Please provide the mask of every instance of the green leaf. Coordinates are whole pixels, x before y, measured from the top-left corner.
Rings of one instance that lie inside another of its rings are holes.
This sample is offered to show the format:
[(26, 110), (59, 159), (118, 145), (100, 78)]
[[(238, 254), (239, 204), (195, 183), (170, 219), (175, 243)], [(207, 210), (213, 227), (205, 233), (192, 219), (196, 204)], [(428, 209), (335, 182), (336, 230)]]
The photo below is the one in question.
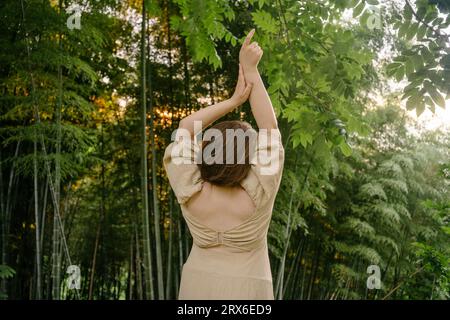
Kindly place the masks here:
[(417, 72), (418, 71), (423, 67), (423, 60), (421, 56), (419, 55), (415, 55), (411, 57), (412, 62), (413, 62), (414, 68)]
[(404, 89), (404, 93), (401, 99), (404, 100), (408, 98), (412, 95), (414, 94), (414, 90), (405, 91)]
[(419, 24), (417, 23), (411, 23), (407, 31), (406, 32), (406, 40), (409, 40), (413, 39), (416, 34), (418, 30)]
[(15, 274), (17, 272), (10, 267), (6, 265), (0, 265), (0, 279), (5, 279), (12, 278)]
[(408, 75), (414, 72), (414, 67), (413, 63), (411, 59), (408, 59), (405, 64), (405, 71), (406, 75)]
[(264, 31), (268, 32), (269, 33), (275, 33), (279, 30), (278, 29), (277, 21), (272, 17), (270, 13), (265, 11), (257, 10), (256, 12), (252, 13), (253, 20), (256, 26), (257, 26)]
[(315, 154), (318, 159), (328, 159), (330, 156), (330, 149), (324, 136), (322, 135), (323, 136), (319, 136), (314, 142), (314, 150)]
[(369, 3), (371, 5), (378, 5), (379, 4), (378, 0), (366, 0), (368, 4)]
[(334, 77), (336, 70), (337, 66), (336, 65), (336, 59), (334, 55), (328, 55), (320, 58), (319, 63), (320, 74), (327, 74), (331, 77), (330, 78)]
[(425, 35), (427, 30), (427, 26), (422, 24), (418, 29), (417, 34), (417, 38), (418, 40), (422, 40), (423, 39)]
[(336, 8), (339, 8), (344, 9), (354, 7), (353, 2), (352, 0), (334, 0)]
[(173, 15), (170, 18), (170, 26), (175, 30), (179, 30), (181, 22), (181, 18), (177, 16)]
[(398, 68), (402, 66), (402, 63), (398, 62), (394, 62), (387, 65), (386, 69), (387, 75), (391, 77), (395, 75), (395, 71), (396, 72)]
[(413, 13), (410, 6), (406, 4), (405, 3), (403, 14), (404, 19), (407, 20), (411, 20), (412, 18)]
[(415, 93), (409, 97), (406, 103), (406, 106), (407, 110), (412, 110), (416, 108), (421, 102), (421, 97), (417, 95), (419, 94), (417, 92)]
[(397, 81), (401, 81), (403, 78), (405, 74), (405, 70), (404, 66), (402, 66), (398, 68), (395, 73), (395, 77)]
[(294, 149), (299, 145), (301, 141), (300, 137), (296, 136), (295, 135), (292, 139), (293, 147)]
[(308, 144), (311, 144), (313, 140), (313, 136), (310, 133), (306, 132), (301, 132), (300, 137), (300, 142), (303, 147), (306, 148)]
[(424, 101), (426, 105), (433, 106), (434, 106), (434, 103), (430, 97), (430, 95), (429, 97), (428, 95), (424, 97)]
[(431, 97), (434, 102), (440, 107), (444, 109), (445, 109), (445, 100), (444, 98), (437, 90), (432, 84), (431, 82), (427, 81), (424, 82), (424, 87), (427, 91)]
[(359, 16), (361, 14), (365, 7), (365, 3), (366, 2), (362, 1), (353, 9), (353, 18), (355, 18)]
[(423, 47), (421, 51), (421, 53), (423, 57), (426, 62), (430, 62), (435, 60), (434, 57), (434, 56), (431, 52), (427, 47)]
[(405, 36), (409, 29), (409, 21), (406, 21), (406, 23), (405, 21), (399, 29), (398, 32), (398, 38), (403, 38)]
[(344, 155), (344, 156), (348, 157), (352, 155), (352, 148), (344, 141), (339, 144), (339, 147), (341, 151)]
[(418, 105), (417, 103), (416, 110), (416, 114), (418, 118), (424, 111), (425, 109), (425, 104), (423, 103), (419, 103)]
[(368, 20), (370, 16), (371, 18), (371, 13), (367, 11), (365, 11), (361, 16), (359, 20), (360, 20), (360, 24), (364, 26), (367, 26), (368, 24)]

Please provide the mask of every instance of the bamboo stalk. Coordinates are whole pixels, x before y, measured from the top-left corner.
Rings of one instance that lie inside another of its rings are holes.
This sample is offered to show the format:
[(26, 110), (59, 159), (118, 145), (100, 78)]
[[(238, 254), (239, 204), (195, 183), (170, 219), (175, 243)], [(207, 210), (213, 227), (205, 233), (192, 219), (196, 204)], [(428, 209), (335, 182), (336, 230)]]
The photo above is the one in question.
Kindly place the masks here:
[(146, 129), (147, 125), (146, 90), (146, 21), (146, 1), (142, 1), (142, 11), (141, 34), (141, 127), (141, 141), (142, 145), (141, 164), (141, 179), (142, 183), (141, 187), (142, 199), (143, 238), (144, 278), (145, 294), (147, 299), (154, 299), (154, 293), (152, 283), (152, 276), (150, 272), (151, 263), (150, 256), (151, 245), (150, 247), (149, 215), (148, 194), (148, 183), (147, 148), (147, 136)]
[[(14, 182), (16, 179), (15, 164), (15, 160), (12, 163), (9, 179), (7, 191), (5, 208), (4, 213), (4, 217), (2, 225), (2, 264), (7, 266), (8, 260), (7, 250), (8, 246), (8, 236), (10, 228), (10, 223), (12, 207), (13, 200), (12, 197), (12, 192), (13, 186), (15, 186)], [(5, 279), (1, 279), (1, 288), (2, 292), (6, 292), (7, 287), (8, 279), (4, 278)], [(14, 156), (14, 160), (17, 159), (19, 152), (21, 142), (18, 140), (15, 150)]]
[(165, 295), (164, 288), (164, 273), (162, 257), (162, 248), (160, 230), (160, 215), (158, 193), (157, 168), (157, 158), (155, 138), (154, 117), (151, 73), (149, 72), (148, 82), (149, 84), (149, 96), (150, 124), (150, 135), (151, 153), (152, 157), (151, 162), (152, 177), (153, 213), (154, 221), (153, 221), (156, 255), (156, 269), (158, 292), (158, 299), (163, 300)]
[[(41, 260), (40, 239), (40, 235), (39, 212), (39, 208), (38, 199), (39, 201), (38, 192), (38, 177), (37, 154), (37, 143), (36, 138), (33, 143), (34, 151), (33, 163), (34, 171), (34, 200), (35, 222), (35, 234), (36, 244), (35, 242), (36, 250), (36, 292), (35, 296), (39, 301), (41, 298), (41, 294), (42, 290), (41, 285)], [(38, 136), (36, 133), (36, 137)]]
[(48, 192), (48, 176), (46, 176), (46, 182), (43, 186), (44, 191), (42, 192), (44, 193), (42, 203), (42, 207), (41, 220), (40, 218), (41, 224), (41, 231), (40, 244), (41, 252), (43, 252), (43, 243), (45, 231), (46, 210), (47, 206)]
[(139, 300), (143, 300), (143, 290), (142, 283), (143, 285), (142, 276), (142, 263), (140, 253), (139, 238), (138, 233), (137, 226), (136, 224), (134, 225), (135, 229), (136, 251), (136, 263), (135, 263), (137, 282), (136, 290), (137, 292), (137, 296)]
[(133, 280), (134, 260), (134, 234), (135, 233), (131, 232), (130, 241), (130, 256), (129, 263), (128, 282), (128, 295), (127, 300), (133, 300)]
[(167, 264), (166, 286), (166, 295), (165, 295), (167, 299), (170, 299), (171, 292), (172, 274), (172, 258), (173, 236), (173, 216), (172, 211), (174, 206), (173, 205), (173, 198), (172, 193), (169, 193), (169, 219), (170, 223), (169, 228), (169, 240), (168, 244), (167, 261), (166, 266)]

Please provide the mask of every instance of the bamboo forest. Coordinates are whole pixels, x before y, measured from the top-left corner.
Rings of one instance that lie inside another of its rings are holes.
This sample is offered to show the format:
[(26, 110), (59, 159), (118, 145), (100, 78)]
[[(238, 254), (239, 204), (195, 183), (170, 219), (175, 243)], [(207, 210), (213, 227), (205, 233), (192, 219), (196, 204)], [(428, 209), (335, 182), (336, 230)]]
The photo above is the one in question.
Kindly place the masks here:
[[(1, 0), (0, 5), (0, 300), (177, 300), (182, 269), (191, 249), (193, 240), (163, 166), (163, 156), (181, 119), (192, 112), (230, 98), (237, 83), (239, 50), (249, 30), (256, 29), (254, 39), (265, 52), (258, 68), (274, 106), (285, 152), (284, 169), (268, 233), (268, 245), (275, 300), (449, 300), (450, 292), (450, 1), (446, 0), (23, 0)], [(227, 115), (225, 120), (244, 120), (256, 127), (248, 101)]]

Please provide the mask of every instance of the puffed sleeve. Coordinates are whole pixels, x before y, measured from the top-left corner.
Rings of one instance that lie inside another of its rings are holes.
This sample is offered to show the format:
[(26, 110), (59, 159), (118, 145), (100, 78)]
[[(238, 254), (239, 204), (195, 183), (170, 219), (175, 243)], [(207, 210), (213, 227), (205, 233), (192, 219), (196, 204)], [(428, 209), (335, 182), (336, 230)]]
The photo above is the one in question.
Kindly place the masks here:
[(203, 183), (198, 165), (196, 162), (197, 156), (200, 151), (200, 147), (194, 140), (189, 137), (184, 136), (184, 137), (177, 136), (173, 142), (168, 145), (165, 151), (163, 159), (163, 163), (171, 186), (177, 199), (178, 203), (183, 204), (187, 202), (193, 195), (201, 190)]
[(281, 134), (279, 129), (274, 129), (270, 130), (261, 130), (258, 132), (255, 152), (252, 153), (251, 158), (251, 169), (248, 175), (241, 183), (241, 184), (246, 190), (255, 202), (255, 203), (260, 205), (274, 198), (278, 191), (282, 175), (284, 164), (284, 148), (282, 144)]

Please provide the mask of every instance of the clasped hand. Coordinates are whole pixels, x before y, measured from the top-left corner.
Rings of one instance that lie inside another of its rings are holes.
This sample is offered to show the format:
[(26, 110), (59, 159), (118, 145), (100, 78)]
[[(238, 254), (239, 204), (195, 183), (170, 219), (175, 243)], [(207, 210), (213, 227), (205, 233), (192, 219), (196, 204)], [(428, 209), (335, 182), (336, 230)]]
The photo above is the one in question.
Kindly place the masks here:
[(230, 98), (236, 106), (243, 104), (249, 98), (253, 85), (253, 83), (247, 81), (245, 75), (253, 72), (257, 72), (257, 66), (263, 54), (263, 50), (259, 46), (257, 42), (250, 42), (255, 32), (253, 28), (246, 37), (241, 47), (239, 55), (239, 74), (237, 84), (233, 96)]

